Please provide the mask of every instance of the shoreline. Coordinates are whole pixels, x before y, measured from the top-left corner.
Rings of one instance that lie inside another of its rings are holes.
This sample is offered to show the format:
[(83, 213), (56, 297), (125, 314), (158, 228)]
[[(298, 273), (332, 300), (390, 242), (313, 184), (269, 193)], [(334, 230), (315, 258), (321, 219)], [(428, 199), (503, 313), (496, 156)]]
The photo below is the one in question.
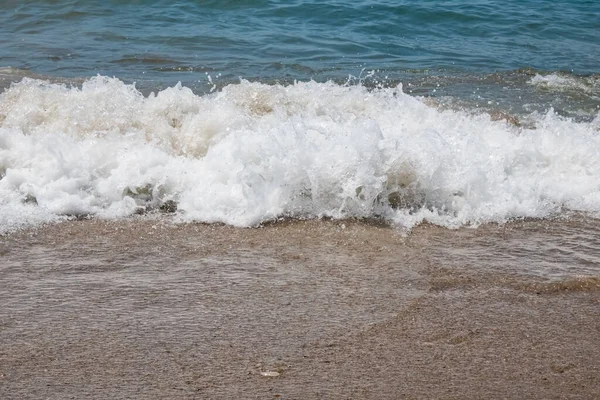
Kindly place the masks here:
[[(404, 237), (388, 227), (343, 221), (297, 221), (252, 229), (196, 224), (174, 225), (165, 220), (131, 220), (115, 222), (93, 220), (65, 222), (1, 237), (0, 302), (0, 398), (54, 398), (277, 398), (300, 399), (323, 398), (594, 398), (600, 389), (600, 280), (597, 273), (545, 278), (536, 273), (515, 273), (511, 259), (502, 260), (491, 250), (487, 257), (478, 247), (503, 237), (507, 246), (529, 237), (534, 246), (553, 237), (544, 230), (528, 231), (535, 223), (450, 232), (434, 227), (421, 227)], [(515, 256), (516, 263), (546, 263), (523, 251)], [(478, 254), (473, 259), (459, 249), (460, 245)], [(443, 247), (451, 236), (455, 242)], [(507, 251), (498, 244), (499, 254)]]

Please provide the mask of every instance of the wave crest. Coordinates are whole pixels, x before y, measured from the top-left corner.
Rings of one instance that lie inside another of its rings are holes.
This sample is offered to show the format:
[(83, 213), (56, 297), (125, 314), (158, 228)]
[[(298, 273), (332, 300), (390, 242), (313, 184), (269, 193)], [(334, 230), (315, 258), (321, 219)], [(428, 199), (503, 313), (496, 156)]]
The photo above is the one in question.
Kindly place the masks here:
[(181, 84), (145, 97), (136, 88), (117, 79), (98, 76), (87, 81), (79, 88), (26, 78), (0, 94), (0, 230), (69, 215), (91, 214), (109, 218), (119, 218), (147, 209), (168, 206), (181, 220), (225, 223), (240, 226), (252, 226), (281, 217), (383, 218), (408, 228), (425, 221), (449, 227), (527, 217), (543, 218), (566, 209), (600, 212), (600, 146), (598, 118), (589, 123), (577, 123), (551, 113), (529, 116), (535, 121), (529, 129), (487, 116), (458, 111), (440, 110), (402, 92), (402, 87), (370, 90), (364, 87), (311, 82), (282, 86), (243, 81), (206, 96), (198, 96)]

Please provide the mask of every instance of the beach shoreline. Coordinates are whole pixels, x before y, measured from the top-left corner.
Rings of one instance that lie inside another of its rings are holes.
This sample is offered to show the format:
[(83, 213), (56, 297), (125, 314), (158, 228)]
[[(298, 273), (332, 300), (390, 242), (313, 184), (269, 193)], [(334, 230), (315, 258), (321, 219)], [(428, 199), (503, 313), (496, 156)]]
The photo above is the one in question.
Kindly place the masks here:
[[(71, 221), (2, 236), (0, 336), (0, 397), (7, 399), (61, 398), (277, 398), (300, 399), (323, 398), (594, 398), (600, 389), (600, 279), (594, 274), (550, 278), (483, 265), (475, 266), (454, 256), (439, 264), (439, 255), (433, 250), (445, 236), (443, 228), (421, 226), (406, 236), (389, 227), (350, 221), (294, 221), (245, 230), (222, 225), (174, 224), (167, 218), (134, 218), (122, 221)], [(508, 241), (524, 227), (503, 227)], [(478, 235), (493, 237), (485, 228)]]
[(0, 1), (0, 350), (0, 400), (57, 399), (598, 399), (600, 391), (600, 35), (600, 2), (498, 2), (180, 1), (172, 2)]

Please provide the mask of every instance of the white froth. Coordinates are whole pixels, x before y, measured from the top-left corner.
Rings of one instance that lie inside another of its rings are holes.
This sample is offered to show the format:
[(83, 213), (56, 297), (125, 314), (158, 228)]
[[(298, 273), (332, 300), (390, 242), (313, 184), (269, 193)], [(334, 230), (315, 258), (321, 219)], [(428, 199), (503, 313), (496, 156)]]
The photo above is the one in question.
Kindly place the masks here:
[(520, 128), (487, 116), (435, 109), (395, 88), (370, 91), (363, 87), (310, 82), (284, 86), (242, 82), (205, 96), (197, 96), (185, 87), (177, 86), (147, 97), (117, 79), (96, 76), (79, 89), (27, 79), (8, 88), (0, 98), (0, 232), (75, 215), (89, 214), (107, 218), (123, 218), (145, 207), (157, 207), (171, 200), (178, 204), (178, 218), (187, 221), (222, 222), (238, 226), (251, 226), (280, 217), (382, 217), (408, 228), (425, 221), (450, 227), (524, 217), (546, 217), (565, 209), (600, 212), (600, 142), (597, 119), (590, 123), (576, 123), (551, 113), (538, 117), (535, 129)]
[(568, 91), (578, 91), (589, 94), (597, 94), (600, 90), (600, 81), (597, 76), (591, 76), (587, 77), (568, 75), (553, 73), (552, 74), (544, 75), (537, 74), (528, 82), (533, 85), (546, 88), (551, 90)]

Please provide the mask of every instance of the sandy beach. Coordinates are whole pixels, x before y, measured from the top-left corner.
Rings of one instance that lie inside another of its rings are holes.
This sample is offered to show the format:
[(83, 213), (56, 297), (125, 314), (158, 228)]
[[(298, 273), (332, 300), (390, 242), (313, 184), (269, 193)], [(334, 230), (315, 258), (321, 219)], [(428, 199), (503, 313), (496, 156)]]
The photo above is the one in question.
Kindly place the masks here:
[[(274, 398), (291, 399), (347, 398), (352, 399), (444, 398), (449, 399), (485, 398), (594, 399), (600, 391), (600, 277), (591, 273), (540, 275), (542, 261), (521, 253), (522, 271), (512, 270), (505, 259), (489, 266), (494, 251), (484, 252), (482, 242), (491, 246), (502, 235), (505, 246), (528, 237), (530, 247), (537, 241), (527, 223), (457, 232), (425, 225), (405, 236), (389, 227), (373, 223), (313, 221), (283, 222), (255, 229), (199, 224), (173, 225), (168, 219), (137, 219), (116, 222), (72, 221), (0, 237), (0, 399), (150, 399), (167, 398), (190, 399)], [(531, 222), (543, 243), (550, 243), (554, 233)], [(477, 256), (460, 253), (460, 241), (482, 258), (479, 265), (473, 263)]]
[(241, 399), (587, 399), (600, 400), (600, 1), (258, 1), (139, 1), (27, 0), (0, 3), (0, 400)]

